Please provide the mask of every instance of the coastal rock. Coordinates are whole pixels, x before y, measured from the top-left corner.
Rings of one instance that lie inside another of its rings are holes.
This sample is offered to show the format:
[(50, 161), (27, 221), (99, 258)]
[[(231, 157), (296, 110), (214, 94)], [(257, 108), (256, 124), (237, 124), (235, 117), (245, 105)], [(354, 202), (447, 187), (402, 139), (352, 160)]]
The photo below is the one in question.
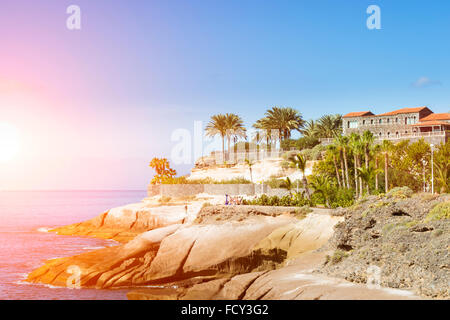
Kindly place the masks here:
[[(157, 206), (142, 202), (111, 209), (108, 211), (90, 220), (83, 222), (57, 228), (49, 231), (62, 235), (67, 235), (86, 236), (107, 239), (112, 239), (124, 243), (129, 241), (144, 232), (174, 224), (180, 223), (186, 217), (184, 206)], [(198, 206), (188, 208), (191, 211), (200, 210)]]
[(187, 287), (165, 289), (142, 289), (129, 292), (126, 296), (132, 300), (153, 300), (165, 298), (175, 300), (298, 300), (376, 299), (388, 300), (393, 299), (419, 299), (415, 295), (407, 291), (371, 288), (364, 285), (356, 285), (343, 280), (312, 273), (313, 268), (321, 265), (325, 260), (325, 254), (308, 252), (302, 255), (292, 263), (279, 269), (270, 271), (252, 272), (231, 277), (204, 282)]
[[(372, 196), (362, 200), (352, 207), (345, 210), (345, 221), (336, 225), (335, 232), (328, 245), (333, 251), (322, 271), (331, 276), (340, 277), (356, 283), (366, 283), (369, 277), (373, 277), (375, 271), (379, 272), (379, 281), (382, 286), (400, 289), (410, 289), (424, 296), (434, 298), (449, 298), (450, 268), (449, 244), (450, 240), (450, 221), (448, 217), (448, 211), (450, 207), (450, 195), (435, 196), (428, 194), (420, 194), (412, 196), (410, 192), (404, 192), (400, 189), (392, 192), (385, 197)], [(440, 208), (443, 214), (437, 219), (428, 219), (429, 213)]]

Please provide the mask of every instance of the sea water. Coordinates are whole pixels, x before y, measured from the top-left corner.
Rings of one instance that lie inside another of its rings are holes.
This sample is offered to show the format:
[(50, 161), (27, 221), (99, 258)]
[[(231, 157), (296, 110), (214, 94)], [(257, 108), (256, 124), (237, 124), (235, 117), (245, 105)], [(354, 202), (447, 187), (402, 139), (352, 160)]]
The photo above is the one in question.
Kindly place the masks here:
[(126, 299), (126, 293), (131, 290), (125, 288), (114, 290), (76, 289), (62, 288), (37, 284), (30, 284), (24, 281), (28, 273), (42, 265), (44, 261), (49, 259), (74, 255), (109, 246), (118, 245), (115, 241), (83, 237), (63, 236), (47, 232), (51, 228), (88, 220), (114, 207), (138, 202), (146, 196), (146, 191), (0, 191), (0, 300), (23, 299), (43, 299), (47, 300), (60, 299), (99, 299), (103, 300), (112, 299)]

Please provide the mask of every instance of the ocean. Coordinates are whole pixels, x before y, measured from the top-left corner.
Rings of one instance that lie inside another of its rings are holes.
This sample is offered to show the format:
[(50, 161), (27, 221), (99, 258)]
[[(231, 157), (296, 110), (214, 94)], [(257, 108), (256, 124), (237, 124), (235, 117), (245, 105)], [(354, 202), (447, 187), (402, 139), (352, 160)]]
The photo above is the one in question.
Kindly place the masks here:
[(141, 201), (146, 195), (146, 191), (0, 191), (0, 300), (115, 300), (126, 299), (126, 294), (130, 289), (107, 290), (85, 289), (69, 289), (29, 283), (23, 281), (31, 271), (42, 265), (44, 261), (49, 259), (74, 255), (100, 248), (117, 245), (115, 241), (69, 236), (62, 236), (46, 232), (50, 228), (80, 222), (94, 217), (111, 208)]

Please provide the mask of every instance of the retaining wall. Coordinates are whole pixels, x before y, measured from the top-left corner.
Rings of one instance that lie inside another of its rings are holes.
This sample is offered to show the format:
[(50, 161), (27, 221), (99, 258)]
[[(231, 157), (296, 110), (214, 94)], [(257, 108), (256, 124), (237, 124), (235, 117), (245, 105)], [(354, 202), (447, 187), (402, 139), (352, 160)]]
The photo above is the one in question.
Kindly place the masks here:
[(280, 197), (289, 194), (286, 189), (273, 189), (266, 185), (250, 184), (176, 184), (172, 185), (148, 185), (148, 196), (150, 197), (159, 195), (162, 196), (178, 197), (196, 195), (202, 193), (206, 193), (212, 195), (243, 195), (252, 196), (264, 193), (270, 196), (274, 196), (276, 195)]

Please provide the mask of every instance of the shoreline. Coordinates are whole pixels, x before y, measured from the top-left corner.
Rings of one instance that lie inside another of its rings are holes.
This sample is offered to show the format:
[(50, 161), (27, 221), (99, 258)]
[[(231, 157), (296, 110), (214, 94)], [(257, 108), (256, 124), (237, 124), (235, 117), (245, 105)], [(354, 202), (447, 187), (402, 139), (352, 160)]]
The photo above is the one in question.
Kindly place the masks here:
[[(179, 202), (170, 206), (153, 203), (151, 206), (143, 202), (113, 209), (93, 219), (74, 225), (57, 228), (58, 234), (66, 227), (71, 231), (81, 230), (84, 236), (101, 238), (112, 235), (116, 242), (119, 234), (121, 240), (117, 246), (91, 251), (84, 254), (47, 261), (44, 265), (28, 275), (27, 281), (60, 284), (64, 285), (67, 275), (63, 267), (71, 264), (80, 265), (82, 272), (81, 282), (83, 288), (111, 289), (120, 288), (129, 290), (128, 299), (258, 299), (263, 298), (276, 299), (422, 299), (427, 297), (417, 295), (410, 289), (393, 288), (388, 286), (372, 289), (356, 281), (350, 282), (339, 276), (327, 274), (329, 269), (328, 261), (334, 250), (330, 245), (335, 237), (335, 226), (347, 221), (348, 217), (336, 216), (336, 212), (328, 209), (313, 208), (311, 213), (299, 212), (300, 208), (285, 207), (237, 206), (210, 205), (203, 207), (206, 200), (188, 202), (189, 210), (187, 222), (181, 225), (180, 220), (186, 218), (183, 206)], [(258, 282), (262, 272), (266, 282), (258, 290), (265, 288), (267, 292), (262, 296), (249, 292)], [(122, 224), (122, 230), (115, 234), (105, 227), (118, 226), (119, 220)], [(155, 216), (168, 215), (163, 222), (155, 223)], [(86, 233), (86, 225), (97, 229)], [(288, 276), (290, 285), (286, 285), (282, 280)], [(152, 229), (142, 231), (141, 226)], [(124, 228), (129, 238), (123, 236)]]

